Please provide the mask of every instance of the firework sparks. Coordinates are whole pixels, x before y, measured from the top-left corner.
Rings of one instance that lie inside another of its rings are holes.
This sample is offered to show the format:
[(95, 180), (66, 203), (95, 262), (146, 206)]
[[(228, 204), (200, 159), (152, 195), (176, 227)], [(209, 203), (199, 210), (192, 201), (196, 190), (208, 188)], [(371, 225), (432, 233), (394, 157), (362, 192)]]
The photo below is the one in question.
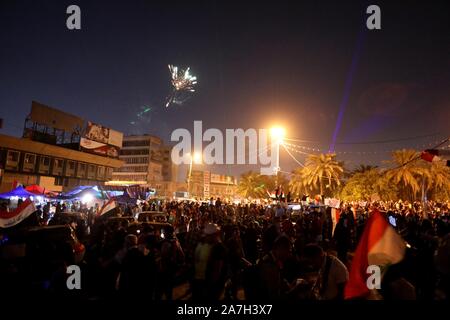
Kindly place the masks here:
[(180, 69), (176, 66), (172, 65), (168, 65), (172, 80), (171, 82), (173, 89), (166, 102), (166, 108), (173, 103), (182, 101), (186, 100), (182, 96), (190, 92), (195, 92), (195, 86), (197, 83), (197, 77), (190, 74), (190, 69), (189, 67), (185, 69)]

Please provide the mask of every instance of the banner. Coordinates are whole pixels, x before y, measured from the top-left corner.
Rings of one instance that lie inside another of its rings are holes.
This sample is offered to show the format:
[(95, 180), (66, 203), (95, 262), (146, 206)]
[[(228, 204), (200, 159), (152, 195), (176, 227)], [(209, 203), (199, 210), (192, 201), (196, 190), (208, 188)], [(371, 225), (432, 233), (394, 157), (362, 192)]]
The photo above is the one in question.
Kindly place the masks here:
[(111, 157), (118, 158), (119, 156), (119, 151), (117, 147), (112, 146), (85, 138), (81, 138), (80, 141), (80, 147), (85, 150), (94, 153)]
[(95, 123), (88, 121), (85, 134), (85, 138), (97, 142), (114, 146), (121, 148), (123, 139), (123, 133), (119, 132)]
[(123, 137), (123, 133), (116, 131), (112, 129), (109, 129), (109, 135), (108, 144), (121, 148), (122, 148)]
[(340, 207), (340, 200), (338, 199), (326, 198), (324, 202), (325, 205), (330, 207), (339, 209)]
[(28, 199), (13, 211), (10, 212), (6, 211), (0, 211), (0, 228), (6, 228), (14, 226), (18, 224), (31, 215), (36, 209), (34, 204), (35, 203)]
[(98, 142), (102, 143), (107, 144), (109, 139), (109, 129), (100, 125), (88, 121), (88, 123), (86, 129), (85, 137), (88, 139)]

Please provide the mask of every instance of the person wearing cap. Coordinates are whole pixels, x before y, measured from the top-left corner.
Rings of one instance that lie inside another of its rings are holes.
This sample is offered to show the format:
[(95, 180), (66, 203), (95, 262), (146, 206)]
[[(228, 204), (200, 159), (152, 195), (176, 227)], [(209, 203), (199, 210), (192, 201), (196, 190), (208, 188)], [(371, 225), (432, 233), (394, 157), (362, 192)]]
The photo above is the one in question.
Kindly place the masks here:
[(203, 232), (204, 236), (204, 240), (197, 245), (194, 258), (194, 277), (192, 294), (193, 296), (193, 300), (200, 301), (215, 301), (219, 300), (224, 288), (226, 277), (226, 250), (220, 239), (220, 228), (215, 224), (209, 223), (205, 225)]

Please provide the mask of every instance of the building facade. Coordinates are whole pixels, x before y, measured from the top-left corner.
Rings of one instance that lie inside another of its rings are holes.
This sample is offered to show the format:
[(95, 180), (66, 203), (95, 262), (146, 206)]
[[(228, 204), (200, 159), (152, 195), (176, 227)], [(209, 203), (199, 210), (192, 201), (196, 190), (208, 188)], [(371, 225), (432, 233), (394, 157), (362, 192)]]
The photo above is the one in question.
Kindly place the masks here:
[(237, 187), (237, 182), (236, 178), (232, 176), (216, 174), (209, 171), (192, 170), (190, 178), (188, 176), (189, 184), (189, 192), (192, 197), (200, 199), (218, 198), (225, 199), (231, 199), (235, 196)]
[(163, 145), (162, 140), (158, 137), (150, 135), (133, 135), (124, 137), (122, 148), (120, 152), (119, 159), (123, 161), (123, 166), (114, 170), (113, 175), (113, 180), (107, 184), (126, 185), (141, 185), (155, 190), (157, 196), (168, 197), (173, 197), (174, 192), (180, 190), (186, 191), (185, 183), (177, 183), (177, 166), (171, 160), (171, 153), (172, 147)]
[(0, 135), (0, 192), (11, 190), (16, 184), (29, 185), (36, 184), (50, 191), (66, 191), (76, 186), (83, 185), (102, 185), (112, 178), (113, 169), (121, 167), (122, 163), (118, 158), (118, 152), (121, 146), (123, 134), (119, 132), (85, 120), (76, 116), (32, 100), (30, 112), (26, 118), (22, 138)]
[(0, 135), (0, 192), (5, 192), (11, 190), (15, 184), (31, 185), (36, 184), (51, 191), (66, 191), (76, 186), (83, 185), (102, 185), (112, 178), (113, 169), (122, 166), (122, 161), (115, 159), (70, 149), (55, 145), (48, 144), (24, 138), (18, 138), (4, 135)]
[(156, 183), (163, 181), (162, 172), (162, 160), (160, 150), (162, 143), (161, 139), (157, 137), (149, 135), (135, 135), (124, 137), (122, 147), (118, 158), (123, 161), (123, 166), (114, 170), (113, 175), (113, 182), (119, 184), (135, 184), (148, 185), (153, 188)]

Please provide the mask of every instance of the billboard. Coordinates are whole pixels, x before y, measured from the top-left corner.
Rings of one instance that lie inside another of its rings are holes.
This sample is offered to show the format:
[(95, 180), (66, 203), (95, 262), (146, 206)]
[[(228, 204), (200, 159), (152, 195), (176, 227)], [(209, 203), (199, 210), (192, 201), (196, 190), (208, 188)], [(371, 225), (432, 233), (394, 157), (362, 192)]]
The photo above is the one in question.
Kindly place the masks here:
[(119, 158), (119, 149), (118, 147), (99, 142), (84, 138), (80, 138), (80, 146), (82, 150), (100, 155), (107, 156), (115, 158)]
[(88, 121), (84, 137), (87, 139), (97, 142), (121, 148), (122, 146), (123, 135), (122, 133), (103, 126), (92, 122)]
[(30, 114), (28, 118), (33, 122), (49, 127), (68, 132), (81, 132), (81, 130), (84, 126), (84, 121), (83, 119), (73, 115), (56, 109), (37, 102), (32, 100), (32, 105)]

